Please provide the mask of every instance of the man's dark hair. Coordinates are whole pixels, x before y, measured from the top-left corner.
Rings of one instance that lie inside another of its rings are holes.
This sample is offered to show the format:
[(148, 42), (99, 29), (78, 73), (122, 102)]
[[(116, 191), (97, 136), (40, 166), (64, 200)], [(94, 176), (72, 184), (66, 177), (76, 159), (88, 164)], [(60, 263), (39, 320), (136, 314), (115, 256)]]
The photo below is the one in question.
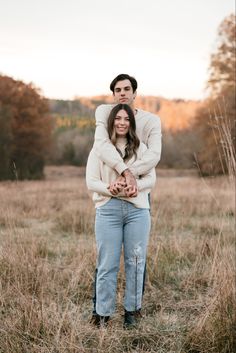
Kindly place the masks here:
[(138, 86), (137, 82), (135, 78), (127, 74), (120, 74), (115, 78), (114, 78), (110, 85), (110, 89), (113, 93), (114, 95), (114, 92), (115, 86), (118, 81), (122, 81), (127, 79), (131, 82), (132, 90), (133, 88), (133, 93), (137, 90), (137, 86)]

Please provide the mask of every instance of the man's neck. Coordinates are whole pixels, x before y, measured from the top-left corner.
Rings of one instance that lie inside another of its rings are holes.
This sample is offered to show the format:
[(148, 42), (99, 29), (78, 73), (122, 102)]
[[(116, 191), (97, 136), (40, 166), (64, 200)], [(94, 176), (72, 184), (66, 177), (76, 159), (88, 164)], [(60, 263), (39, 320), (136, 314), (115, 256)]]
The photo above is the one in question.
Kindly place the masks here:
[(138, 111), (134, 106), (134, 104), (130, 104), (130, 107), (133, 111), (134, 115), (136, 115)]

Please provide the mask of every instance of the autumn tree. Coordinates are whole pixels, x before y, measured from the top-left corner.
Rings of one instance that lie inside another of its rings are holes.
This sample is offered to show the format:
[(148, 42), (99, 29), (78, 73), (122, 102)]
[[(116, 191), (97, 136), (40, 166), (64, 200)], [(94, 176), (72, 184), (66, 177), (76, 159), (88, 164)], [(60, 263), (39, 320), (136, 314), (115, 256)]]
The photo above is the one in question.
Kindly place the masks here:
[(209, 70), (209, 74), (208, 87), (213, 98), (217, 97), (228, 92), (235, 90), (235, 72), (236, 58), (235, 53), (236, 47), (235, 38), (236, 26), (235, 22), (236, 18), (232, 13), (231, 15), (225, 18), (220, 25), (218, 31), (218, 42), (217, 50), (211, 56), (211, 62)]
[(236, 48), (235, 36), (236, 28), (236, 19), (235, 15), (231, 14), (223, 20), (219, 27), (218, 31), (217, 50), (211, 55), (211, 59), (209, 71), (209, 78), (207, 83), (207, 87), (209, 92), (209, 98), (205, 101), (204, 106), (197, 112), (197, 127), (199, 132), (199, 136), (202, 141), (203, 148), (198, 155), (198, 162), (201, 170), (204, 175), (227, 173), (231, 173), (235, 172), (235, 115), (236, 111), (235, 102), (235, 80)]
[(43, 170), (45, 162), (45, 158), (49, 148), (50, 144), (52, 126), (51, 119), (48, 113), (49, 109), (46, 99), (42, 97), (37, 89), (31, 84), (26, 84), (21, 81), (17, 81), (7, 76), (0, 75), (0, 179), (37, 179), (43, 177)]

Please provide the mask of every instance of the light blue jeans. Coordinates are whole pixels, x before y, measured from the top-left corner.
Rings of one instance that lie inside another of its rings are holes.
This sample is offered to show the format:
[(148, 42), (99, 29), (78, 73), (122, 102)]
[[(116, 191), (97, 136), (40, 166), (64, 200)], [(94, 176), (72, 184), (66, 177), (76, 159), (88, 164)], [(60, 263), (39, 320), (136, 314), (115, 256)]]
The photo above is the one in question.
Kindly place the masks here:
[(96, 209), (95, 231), (97, 247), (97, 265), (96, 288), (96, 313), (102, 316), (109, 316), (115, 311), (117, 276), (119, 270), (122, 245), (124, 246), (124, 258), (126, 281), (124, 304), (124, 308), (128, 311), (134, 311), (140, 309), (142, 300), (143, 288), (144, 271), (146, 260), (146, 253), (150, 229), (150, 214), (149, 209), (136, 208), (132, 203), (116, 198), (111, 198), (106, 204)]

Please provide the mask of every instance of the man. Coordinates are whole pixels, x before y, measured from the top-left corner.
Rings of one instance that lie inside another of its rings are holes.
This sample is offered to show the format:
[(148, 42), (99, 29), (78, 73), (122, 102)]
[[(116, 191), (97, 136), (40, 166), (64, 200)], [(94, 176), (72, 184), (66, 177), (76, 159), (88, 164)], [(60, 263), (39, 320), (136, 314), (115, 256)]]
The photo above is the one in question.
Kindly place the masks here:
[(138, 191), (137, 188), (136, 177), (146, 173), (151, 169), (156, 166), (160, 159), (161, 151), (161, 125), (160, 118), (151, 113), (135, 108), (134, 103), (137, 93), (137, 82), (135, 78), (126, 74), (120, 74), (111, 82), (110, 87), (113, 94), (115, 104), (122, 103), (128, 104), (133, 110), (135, 115), (137, 135), (142, 142), (146, 144), (148, 148), (145, 154), (141, 160), (137, 160), (131, 171), (123, 161), (116, 149), (109, 139), (107, 129), (107, 119), (110, 112), (114, 105), (101, 105), (97, 108), (95, 113), (96, 123), (95, 140), (94, 147), (99, 158), (110, 167), (116, 170), (123, 178), (119, 177), (117, 181), (110, 190), (115, 196), (119, 191), (119, 185), (126, 184), (126, 195), (130, 197), (132, 196), (136, 196)]
[[(137, 93), (137, 82), (135, 78), (126, 74), (120, 74), (111, 82), (110, 87), (113, 94), (115, 104), (123, 103), (129, 105), (134, 112), (136, 125), (136, 131), (139, 138), (147, 147), (147, 149), (143, 156), (132, 165), (132, 169), (129, 169), (116, 149), (114, 145), (110, 141), (107, 130), (107, 120), (110, 112), (114, 105), (108, 104), (100, 105), (96, 110), (95, 114), (96, 122), (95, 141), (93, 147), (99, 158), (101, 160), (110, 167), (116, 170), (119, 176), (115, 182), (110, 186), (109, 191), (116, 196), (123, 187), (127, 197), (136, 197), (138, 193), (136, 178), (150, 171), (159, 162), (161, 153), (161, 123), (159, 117), (151, 113), (142, 110), (135, 107), (134, 103)], [(95, 275), (93, 304), (94, 306), (92, 322), (98, 326), (101, 324), (99, 316), (96, 313), (96, 275)], [(135, 313), (126, 313), (125, 320), (132, 326), (135, 322)]]

